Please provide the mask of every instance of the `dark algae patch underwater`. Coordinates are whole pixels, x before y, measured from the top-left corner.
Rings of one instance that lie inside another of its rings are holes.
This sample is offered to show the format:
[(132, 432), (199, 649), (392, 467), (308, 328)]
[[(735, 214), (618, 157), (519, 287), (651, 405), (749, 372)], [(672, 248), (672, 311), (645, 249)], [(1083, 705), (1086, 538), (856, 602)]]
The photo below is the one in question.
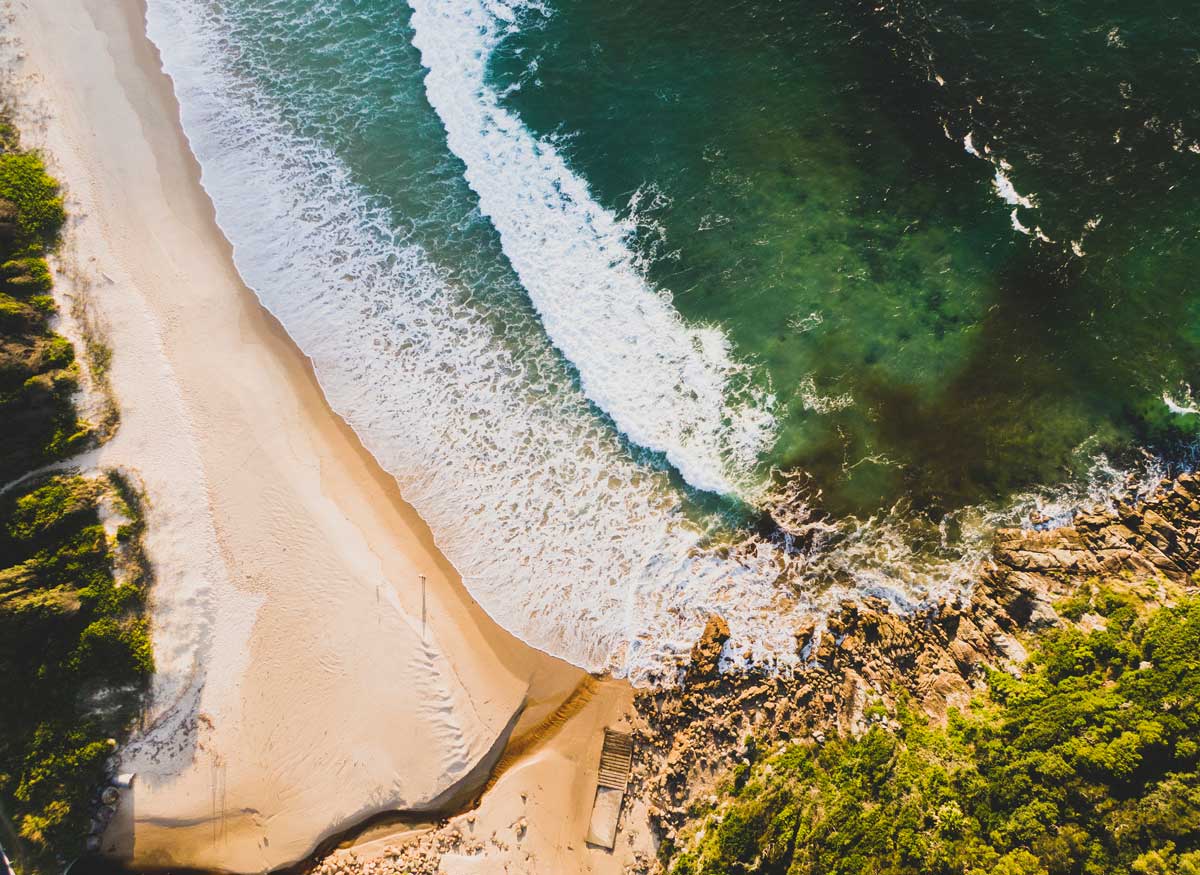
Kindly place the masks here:
[(1140, 446), (1172, 454), (1194, 440), (1200, 417), (1187, 411), (1200, 373), (1200, 248), (1197, 207), (1200, 200), (1200, 18), (1187, 4), (1112, 2), (780, 2), (615, 4), (593, 0), (561, 0), (547, 15), (532, 9), (494, 55), (491, 76), (507, 104), (539, 135), (552, 137), (603, 205), (634, 219), (647, 273), (690, 321), (722, 325), (742, 358), (759, 363), (779, 399), (780, 434), (766, 465), (809, 472), (830, 510), (866, 514), (905, 498), (934, 514), (1079, 476), (1098, 450), (1118, 457)]

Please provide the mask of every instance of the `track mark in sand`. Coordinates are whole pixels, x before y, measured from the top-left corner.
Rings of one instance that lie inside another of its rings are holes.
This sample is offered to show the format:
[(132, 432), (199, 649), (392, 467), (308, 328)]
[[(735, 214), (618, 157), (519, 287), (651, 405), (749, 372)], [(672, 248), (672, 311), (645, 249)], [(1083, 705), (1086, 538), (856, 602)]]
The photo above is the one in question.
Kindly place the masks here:
[(210, 760), (210, 779), (212, 842), (214, 849), (219, 843), (226, 844), (228, 839), (227, 765), (219, 754), (213, 753)]
[(538, 725), (509, 741), (483, 789), (484, 794), (490, 790), (504, 773), (539, 746), (553, 737), (567, 721), (579, 714), (593, 699), (599, 687), (599, 682), (590, 675), (586, 675), (580, 682), (564, 702)]
[(444, 655), (428, 638), (422, 637), (419, 646), (413, 650), (410, 665), (415, 677), (419, 701), (418, 708), (424, 718), (436, 729), (435, 736), (442, 744), (441, 766), (445, 777), (457, 778), (468, 771), (478, 758), (474, 750), (477, 733), (468, 734), (462, 725), (463, 715), (475, 715), (475, 709), (454, 674), (443, 669)]

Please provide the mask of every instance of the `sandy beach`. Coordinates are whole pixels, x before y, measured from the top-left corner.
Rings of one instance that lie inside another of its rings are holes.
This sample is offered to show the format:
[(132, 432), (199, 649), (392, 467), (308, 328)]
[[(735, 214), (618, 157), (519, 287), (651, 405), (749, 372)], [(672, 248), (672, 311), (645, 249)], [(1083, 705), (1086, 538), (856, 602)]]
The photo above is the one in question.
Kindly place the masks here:
[[(86, 296), (113, 349), (111, 380), (123, 414), (120, 429), (88, 462), (136, 471), (149, 495), (149, 547), (156, 573), (151, 607), (158, 669), (147, 725), (124, 752), (122, 769), (137, 773), (134, 788), (104, 839), (104, 850), (139, 868), (185, 867), (255, 873), (283, 866), (309, 855), (317, 845), (381, 811), (452, 811), (475, 799), (498, 761), (504, 769), (478, 810), (480, 826), (529, 817), (529, 847), (486, 871), (620, 871), (622, 855), (587, 848), (583, 841), (601, 729), (622, 717), (630, 702), (627, 685), (602, 682), (523, 644), (492, 622), (472, 600), (426, 527), (348, 427), (329, 410), (309, 363), (239, 278), (178, 122), (178, 109), (135, 0), (18, 0), (9, 6), (13, 85), (29, 144), (43, 148), (66, 190), (70, 222), (60, 263), (59, 291)], [(480, 859), (446, 865), (477, 872)]]

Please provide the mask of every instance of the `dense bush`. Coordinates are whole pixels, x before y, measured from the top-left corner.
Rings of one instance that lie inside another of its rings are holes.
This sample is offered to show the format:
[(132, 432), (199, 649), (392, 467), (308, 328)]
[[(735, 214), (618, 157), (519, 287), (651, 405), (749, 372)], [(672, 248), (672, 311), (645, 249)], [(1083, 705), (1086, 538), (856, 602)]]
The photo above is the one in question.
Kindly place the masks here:
[(13, 204), (17, 209), (16, 230), (10, 245), (12, 251), (19, 255), (37, 254), (54, 243), (66, 217), (57, 182), (47, 174), (42, 160), (36, 153), (13, 150), (0, 155), (0, 198)]
[[(101, 781), (103, 762), (111, 752), (110, 738), (120, 736), (137, 713), (144, 682), (153, 669), (148, 630), (141, 613), (145, 579), (136, 573), (118, 583), (114, 575), (115, 551), (98, 518), (98, 499), (113, 485), (74, 476), (56, 476), (0, 500), (0, 692), (0, 803), (12, 818), (25, 845), (24, 867), (38, 870), (45, 861), (78, 852), (85, 836), (91, 798)], [(136, 508), (127, 507), (118, 491), (112, 496), (131, 514), (135, 531), (142, 526)]]
[(791, 875), (1111, 875), (1200, 872), (1200, 599), (1192, 598), (1142, 617), (1137, 602), (1114, 588), (1099, 588), (1064, 607), (1064, 613), (1104, 615), (1104, 628), (1087, 631), (1074, 627), (1047, 634), (1019, 677), (993, 671), (988, 694), (979, 696), (968, 714), (952, 714), (946, 727), (934, 727), (902, 707), (896, 732), (877, 726), (860, 737), (819, 745), (795, 744), (753, 766), (740, 788), (699, 818), (672, 861), (673, 873), (777, 873)]
[(50, 331), (48, 321), (56, 308), (47, 293), (53, 282), (45, 258), (46, 251), (55, 244), (65, 216), (57, 182), (47, 174), (40, 156), (17, 149), (11, 127), (0, 123), (0, 217), (0, 420), (6, 425), (0, 432), (0, 485), (33, 468), (78, 451), (89, 436), (89, 427), (78, 418), (72, 397), (77, 388), (75, 357), (70, 342)]
[[(143, 528), (139, 497), (121, 477), (112, 474), (105, 480), (61, 475), (34, 479), (0, 494), (0, 831), (0, 836), (21, 873), (61, 871), (61, 864), (82, 850), (94, 794), (103, 779), (103, 764), (136, 715), (153, 662), (142, 602), (148, 574), (139, 539)], [(0, 118), (0, 423), (0, 486), (79, 449), (89, 436), (89, 427), (78, 419), (73, 399), (78, 382), (73, 345), (49, 329), (52, 278), (44, 256), (55, 243), (64, 218), (58, 187), (35, 154), (20, 151), (13, 128)], [(113, 540), (101, 525), (98, 508), (104, 495), (127, 519)]]

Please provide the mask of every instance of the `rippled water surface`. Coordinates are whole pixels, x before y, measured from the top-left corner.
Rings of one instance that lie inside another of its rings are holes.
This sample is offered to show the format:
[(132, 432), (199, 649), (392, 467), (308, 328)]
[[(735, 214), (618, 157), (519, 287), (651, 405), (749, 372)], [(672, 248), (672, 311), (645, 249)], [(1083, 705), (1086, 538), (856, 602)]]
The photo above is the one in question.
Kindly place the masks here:
[(833, 507), (862, 513), (906, 495), (937, 512), (1061, 479), (1074, 469), (1079, 448), (1118, 450), (1142, 443), (1165, 445), (1193, 434), (1196, 417), (1172, 415), (1161, 396), (1187, 394), (1197, 357), (1197, 199), (1200, 183), (1200, 18), (1182, 4), (1000, 2), (964, 4), (754, 2), (633, 4), (560, 0), (543, 12), (529, 12), (493, 64), (508, 105), (541, 135), (556, 139), (601, 203), (640, 218), (638, 242), (653, 282), (670, 291), (685, 318), (719, 325), (778, 391), (780, 427), (770, 461), (811, 473)]
[(242, 275), (314, 361), (326, 395), (402, 485), (481, 604), (518, 635), (587, 666), (645, 676), (669, 668), (712, 610), (730, 617), (737, 656), (786, 664), (795, 660), (794, 620), (844, 593), (878, 593), (905, 607), (969, 583), (992, 527), (1039, 506), (1058, 513), (1119, 488), (1126, 465), (1147, 449), (1169, 462), (1194, 440), (1200, 345), (1197, 220), (1200, 161), (1200, 18), (1178, 3), (977, 4), (816, 2), (632, 3), (591, 0), (148, 0), (148, 27), (176, 84), (185, 126)]

